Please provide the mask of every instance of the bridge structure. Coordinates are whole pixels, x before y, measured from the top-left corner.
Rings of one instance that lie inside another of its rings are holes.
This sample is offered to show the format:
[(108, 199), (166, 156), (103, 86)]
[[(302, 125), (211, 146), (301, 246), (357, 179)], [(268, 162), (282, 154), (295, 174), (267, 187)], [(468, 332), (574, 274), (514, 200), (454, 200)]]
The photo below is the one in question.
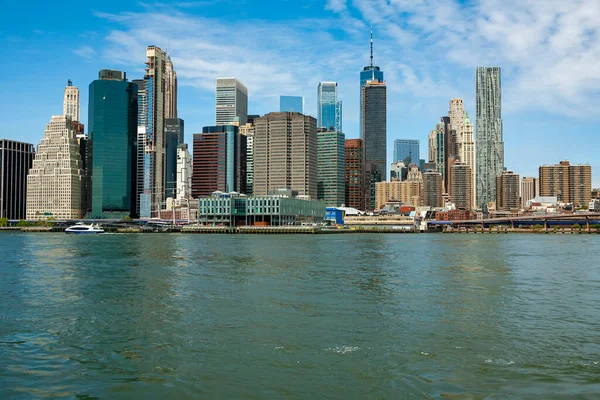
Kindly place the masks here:
[(514, 217), (504, 217), (487, 219), (471, 220), (437, 221), (442, 223), (436, 223), (436, 221), (429, 221), (430, 224), (437, 225), (449, 225), (455, 227), (459, 227), (480, 226), (486, 228), (495, 225), (508, 225), (512, 228), (518, 228), (522, 226), (529, 226), (542, 225), (546, 230), (550, 226), (555, 226), (559, 225), (566, 226), (577, 224), (589, 230), (591, 225), (600, 225), (600, 213), (574, 213), (570, 214), (555, 214), (533, 215)]

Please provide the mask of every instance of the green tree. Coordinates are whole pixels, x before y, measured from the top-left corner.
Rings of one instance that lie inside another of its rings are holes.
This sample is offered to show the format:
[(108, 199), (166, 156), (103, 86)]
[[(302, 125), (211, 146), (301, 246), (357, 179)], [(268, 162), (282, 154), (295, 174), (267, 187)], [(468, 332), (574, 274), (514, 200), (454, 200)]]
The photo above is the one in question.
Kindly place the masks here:
[(581, 225), (576, 223), (574, 224), (573, 224), (571, 228), (574, 230), (579, 230), (581, 229)]
[(0, 227), (6, 227), (8, 224), (8, 218), (0, 218)]

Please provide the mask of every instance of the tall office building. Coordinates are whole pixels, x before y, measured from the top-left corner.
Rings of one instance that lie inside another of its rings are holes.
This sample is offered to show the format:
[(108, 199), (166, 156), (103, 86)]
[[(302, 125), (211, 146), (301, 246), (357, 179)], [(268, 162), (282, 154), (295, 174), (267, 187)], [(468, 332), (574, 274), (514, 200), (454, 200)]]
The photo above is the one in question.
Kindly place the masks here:
[(75, 86), (73, 86), (72, 80), (68, 80), (68, 83), (64, 90), (63, 109), (63, 115), (69, 116), (72, 122), (80, 122), (80, 96), (79, 89)]
[(192, 194), (194, 198), (210, 196), (215, 191), (246, 193), (246, 136), (240, 135), (238, 125), (224, 125), (203, 127), (202, 133), (193, 134), (193, 153)]
[(457, 160), (451, 167), (450, 172), (452, 174), (451, 185), (449, 192), (450, 197), (458, 210), (470, 210), (473, 208), (472, 187), (472, 172), (470, 166)]
[(91, 217), (96, 218), (123, 218), (128, 216), (136, 217), (136, 206), (135, 193), (137, 172), (136, 153), (136, 146), (138, 109), (137, 98), (137, 85), (127, 81), (125, 72), (110, 70), (100, 70), (98, 79), (89, 84), (88, 120), (90, 157), (91, 165)]
[(496, 177), (496, 211), (509, 211), (518, 209), (520, 206), (520, 196), (519, 187), (520, 179), (519, 175), (511, 171), (503, 171), (501, 175)]
[(362, 139), (349, 139), (345, 141), (345, 206), (361, 210), (365, 210), (365, 179), (364, 148)]
[(317, 124), (318, 128), (323, 128), (327, 130), (332, 130), (342, 132), (342, 114), (341, 103), (338, 99), (338, 87), (337, 82), (320, 82), (318, 86), (317, 97), (317, 115), (318, 113)]
[(483, 208), (487, 207), (487, 202), (496, 202), (496, 177), (500, 176), (504, 169), (504, 149), (501, 110), (501, 69), (497, 67), (477, 67), (476, 72), (476, 177), (477, 187), (476, 192), (477, 198), (476, 205)]
[[(373, 64), (373, 33), (371, 28), (370, 37), (370, 64), (362, 69), (364, 70), (360, 72), (360, 109), (363, 110), (363, 87), (365, 87), (368, 81), (373, 81), (384, 82), (384, 74), (379, 67)], [(363, 116), (361, 112), (360, 119), (360, 135), (364, 140), (363, 125), (364, 127), (362, 120)]]
[(34, 145), (5, 139), (0, 139), (0, 218), (15, 219), (26, 219), (27, 174), (32, 166), (33, 159), (35, 155)]
[(365, 149), (365, 161), (367, 165), (372, 162), (382, 178), (386, 176), (387, 158), (386, 144), (387, 144), (386, 122), (386, 86), (385, 82), (379, 81), (367, 81), (366, 85), (362, 89), (362, 108), (361, 113), (362, 127), (361, 131)]
[(431, 163), (436, 163), (437, 157), (437, 128), (432, 130), (431, 130), (428, 136), (428, 162)]
[(463, 100), (459, 98), (452, 98), (450, 102), (448, 115), (450, 123), (449, 129), (453, 133), (455, 140), (454, 146), (455, 154), (454, 158), (470, 167), (473, 181), (471, 187), (472, 193), (471, 195), (474, 202), (476, 198), (475, 193), (476, 182), (475, 173), (476, 168), (475, 159), (474, 128), (470, 120), (467, 112), (465, 112)]
[(434, 156), (434, 160), (436, 167), (436, 171), (442, 175), (443, 181), (443, 191), (448, 192), (450, 185), (451, 178), (449, 172), (450, 167), (455, 159), (455, 142), (453, 138), (454, 134), (450, 128), (450, 118), (446, 116), (440, 118), (440, 122), (436, 124), (436, 129), (430, 133), (430, 140), (433, 146), (433, 150), (429, 152)]
[(146, 65), (142, 88), (138, 93), (138, 173), (136, 197), (139, 197), (139, 217), (148, 218), (156, 215), (162, 206), (165, 193), (165, 128), (164, 124), (165, 112), (165, 86), (166, 54), (158, 46), (148, 46), (146, 50)]
[(527, 202), (539, 196), (540, 192), (539, 187), (539, 179), (531, 177), (523, 177), (521, 181), (521, 207), (526, 209)]
[(44, 137), (38, 146), (32, 167), (27, 177), (27, 198), (26, 213), (27, 219), (46, 219), (51, 217), (58, 219), (82, 219), (82, 182), (84, 175), (81, 166), (81, 157), (72, 120), (69, 116), (52, 116), (52, 117), (44, 133)]
[(192, 197), (192, 175), (193, 169), (192, 158), (188, 150), (187, 144), (180, 144), (177, 149), (177, 165), (176, 169), (177, 173), (176, 196), (176, 200), (189, 199)]
[(255, 128), (252, 122), (247, 124), (240, 126), (240, 134), (246, 136), (246, 194), (250, 196), (253, 195), (254, 169), (254, 138)]
[(177, 173), (178, 149), (180, 145), (184, 144), (184, 120), (180, 118), (165, 118), (165, 162), (166, 166), (165, 171), (165, 196), (170, 197), (177, 198)]
[(591, 199), (591, 186), (592, 176), (591, 166), (587, 165), (572, 165), (567, 161), (562, 161), (556, 165), (545, 165), (539, 167), (539, 180), (540, 196), (556, 196), (559, 202), (566, 203), (571, 203), (575, 205), (587, 205)]
[(394, 141), (393, 158), (393, 163), (404, 162), (406, 166), (412, 163), (419, 164), (420, 156), (420, 147), (419, 140), (405, 139), (397, 139)]
[(300, 96), (286, 96), (282, 95), (280, 98), (280, 107), (279, 112), (295, 112), (304, 113), (304, 97)]
[(167, 119), (177, 118), (177, 74), (174, 69), (172, 61), (170, 55), (167, 55), (165, 66), (165, 113), (164, 118)]
[(317, 199), (323, 201), (327, 206), (338, 207), (345, 203), (345, 136), (342, 132), (338, 132), (334, 130), (318, 130), (317, 133)]
[(299, 113), (285, 112), (273, 112), (255, 120), (254, 149), (254, 180), (253, 195), (258, 196), (268, 195), (280, 189), (290, 189), (303, 196), (307, 196), (313, 199), (317, 199), (317, 146), (316, 119)]
[(246, 124), (248, 119), (248, 91), (245, 85), (235, 78), (218, 78), (216, 81), (216, 126), (237, 122), (241, 125)]
[(408, 173), (408, 166), (402, 161), (398, 161), (400, 162), (392, 163), (390, 166), (390, 181), (397, 180), (399, 181), (403, 181), (407, 179)]
[(438, 172), (434, 171), (428, 171), (422, 174), (423, 184), (421, 194), (422, 198), (422, 202), (423, 206), (432, 207), (436, 208), (443, 207), (443, 198), (442, 193), (443, 181), (442, 174)]

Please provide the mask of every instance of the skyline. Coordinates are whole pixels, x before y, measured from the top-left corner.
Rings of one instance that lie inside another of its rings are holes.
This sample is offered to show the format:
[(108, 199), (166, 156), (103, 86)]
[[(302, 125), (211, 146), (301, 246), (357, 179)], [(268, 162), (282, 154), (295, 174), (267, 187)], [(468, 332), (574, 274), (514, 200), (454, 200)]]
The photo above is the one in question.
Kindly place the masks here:
[[(130, 80), (143, 78), (145, 47), (152, 44), (170, 52), (179, 80), (179, 117), (185, 119), (189, 136), (214, 123), (215, 82), (218, 77), (234, 76), (248, 86), (249, 114), (263, 114), (278, 110), (279, 95), (291, 94), (306, 97), (305, 113), (316, 117), (316, 90), (319, 81), (336, 81), (339, 85), (339, 100), (344, 102), (344, 132), (349, 139), (359, 137), (359, 73), (369, 62), (369, 26), (374, 25), (374, 63), (384, 71), (388, 90), (387, 154), (391, 161), (394, 139), (414, 138), (425, 144), (429, 133), (441, 116), (446, 116), (449, 98), (464, 98), (466, 112), (475, 115), (475, 68), (479, 66), (498, 66), (502, 68), (502, 100), (506, 167), (523, 176), (536, 176), (540, 165), (555, 164), (566, 158), (573, 164), (588, 163), (598, 171), (600, 163), (595, 156), (600, 143), (594, 132), (594, 106), (598, 99), (596, 89), (600, 88), (600, 74), (595, 71), (595, 52), (600, 44), (592, 33), (597, 32), (596, 3), (582, 1), (567, 5), (560, 3), (542, 10), (515, 2), (511, 14), (494, 1), (483, 1), (467, 6), (447, 0), (437, 13), (428, 6), (407, 6), (403, 21), (394, 16), (398, 6), (379, 4), (380, 13), (371, 13), (367, 1), (309, 3), (303, 9), (291, 1), (287, 10), (276, 14), (261, 2), (247, 2), (240, 9), (239, 29), (226, 38), (222, 34), (226, 29), (214, 23), (224, 19), (218, 14), (227, 0), (213, 4), (180, 2), (168, 7), (160, 4), (124, 3), (110, 10), (77, 4), (72, 6), (70, 18), (79, 19), (87, 28), (83, 32), (66, 25), (57, 30), (56, 20), (62, 14), (48, 6), (40, 6), (39, 11), (49, 15), (45, 21), (19, 23), (5, 19), (0, 35), (6, 42), (10, 62), (2, 79), (0, 137), (38, 145), (50, 116), (61, 114), (62, 94), (68, 78), (81, 90), (81, 121), (87, 126), (88, 85), (95, 79), (99, 70), (111, 68), (126, 71)], [(24, 6), (11, 4), (6, 15), (17, 13)], [(44, 79), (32, 79), (43, 66)], [(593, 187), (600, 187), (600, 176), (593, 176)], [(510, 32), (516, 28), (529, 32), (525, 36)], [(555, 31), (549, 29), (553, 15), (557, 18)], [(454, 44), (442, 55), (438, 48)], [(330, 52), (331, 58), (322, 57), (324, 48)], [(202, 32), (201, 26), (211, 26), (211, 32)], [(440, 36), (443, 26), (448, 32), (447, 38)], [(566, 17), (556, 17), (562, 11), (570, 11)], [(440, 19), (443, 13), (454, 24)], [(464, 25), (469, 21), (477, 22), (476, 27)], [(484, 22), (491, 10), (495, 17)], [(420, 157), (427, 159), (423, 144)], [(271, 40), (260, 40), (266, 34)]]

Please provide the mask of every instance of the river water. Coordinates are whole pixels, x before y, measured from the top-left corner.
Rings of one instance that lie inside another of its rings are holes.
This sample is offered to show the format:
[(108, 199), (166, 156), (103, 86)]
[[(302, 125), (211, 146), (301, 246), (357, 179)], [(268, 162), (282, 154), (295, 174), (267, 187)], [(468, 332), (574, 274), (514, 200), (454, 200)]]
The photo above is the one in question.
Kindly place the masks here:
[(150, 398), (257, 399), (542, 398), (600, 398), (600, 235), (375, 234), (259, 236), (248, 235), (110, 234), (94, 236), (0, 233), (0, 398)]

